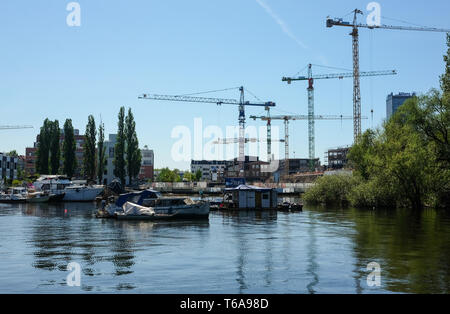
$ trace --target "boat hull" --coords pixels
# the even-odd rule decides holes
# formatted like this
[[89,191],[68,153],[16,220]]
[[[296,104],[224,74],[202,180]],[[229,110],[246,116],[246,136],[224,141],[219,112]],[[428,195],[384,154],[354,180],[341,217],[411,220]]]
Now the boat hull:
[[47,203],[49,201],[50,197],[51,196],[44,196],[42,197],[35,197],[27,199],[27,202],[30,203]]
[[183,206],[165,207],[152,207],[156,215],[127,215],[123,214],[122,208],[118,207],[109,207],[102,211],[97,214],[97,218],[115,218],[121,220],[178,220],[209,219],[210,207],[209,203],[197,203],[199,204],[187,205]]
[[74,202],[87,202],[94,201],[99,194],[103,191],[103,188],[89,188],[85,189],[81,188],[79,189],[66,189],[63,201]]
[[62,194],[54,194],[50,195],[49,202],[59,202],[63,201],[64,197],[65,197],[65,193],[60,193]]

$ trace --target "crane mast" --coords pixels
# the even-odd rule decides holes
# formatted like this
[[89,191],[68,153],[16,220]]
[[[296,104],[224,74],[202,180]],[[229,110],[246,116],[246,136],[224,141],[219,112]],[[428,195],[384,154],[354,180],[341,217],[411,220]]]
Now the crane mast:
[[[354,90],[359,90],[359,86],[360,76],[368,77],[375,76],[395,75],[397,74],[396,70],[382,71],[359,72],[359,65],[357,73],[355,77],[355,72],[349,73],[339,73],[329,74],[313,75],[312,70],[312,64],[308,64],[308,76],[290,77],[283,77],[282,81],[290,84],[294,81],[308,81],[308,86],[307,90],[308,94],[308,116],[310,117],[308,120],[309,157],[310,161],[310,168],[314,169],[315,149],[315,119],[312,118],[315,116],[314,91],[314,80],[323,79],[340,79],[353,77],[355,86]],[[359,130],[361,126],[360,120],[361,112],[355,111],[356,106],[354,106],[354,124]],[[354,104],[356,98],[360,104],[360,92],[354,95]],[[359,59],[358,54],[357,52],[357,59]]]
[[25,129],[29,129],[33,128],[33,126],[25,125],[14,126],[8,125],[0,125],[0,130],[10,130]]
[[240,97],[239,101],[234,99],[215,98],[211,98],[177,95],[166,95],[148,94],[144,94],[138,97],[139,99],[154,100],[163,100],[185,102],[210,103],[220,105],[224,104],[237,105],[239,110],[239,116],[238,120],[239,124],[239,153],[240,175],[244,176],[245,147],[245,124],[246,120],[245,115],[245,106],[256,106],[268,108],[277,106],[274,102],[256,103],[252,103],[248,101],[245,101],[244,88],[242,85],[239,89],[240,93]]
[[351,27],[352,31],[350,34],[352,38],[353,66],[354,88],[353,94],[354,126],[354,142],[356,143],[361,135],[361,103],[360,82],[361,72],[360,74],[359,55],[359,28],[378,29],[405,30],[412,31],[435,32],[444,32],[449,33],[450,29],[446,29],[427,27],[409,27],[385,25],[375,25],[361,24],[357,22],[357,18],[358,14],[363,15],[363,11],[356,9],[352,12],[354,13],[353,22],[346,22],[341,18],[327,18],[326,25],[329,28],[336,26]]
[[[267,116],[269,117],[263,116],[250,116],[250,119],[256,120],[258,119],[263,121],[267,121],[268,127],[272,120],[283,120],[285,128],[285,141],[284,139],[285,147],[285,175],[289,175],[289,121],[302,120],[308,120],[308,122],[312,120],[350,120],[353,118],[349,116],[337,115],[316,115],[312,116],[310,114],[306,115],[289,115]],[[310,159],[310,166],[311,162],[314,167],[314,159],[312,162]],[[268,137],[267,141],[269,144],[270,140]],[[366,119],[368,117],[363,117]]]

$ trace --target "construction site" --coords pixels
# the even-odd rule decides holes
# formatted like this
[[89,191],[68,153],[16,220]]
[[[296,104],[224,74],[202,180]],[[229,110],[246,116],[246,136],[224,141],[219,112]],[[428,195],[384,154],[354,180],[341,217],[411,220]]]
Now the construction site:
[[[295,183],[313,182],[317,177],[324,175],[327,171],[346,170],[352,171],[347,156],[352,144],[350,142],[346,147],[332,148],[325,152],[324,165],[317,156],[316,145],[316,121],[324,120],[347,121],[353,121],[353,143],[358,141],[362,133],[362,120],[368,120],[361,113],[361,78],[369,77],[394,76],[398,74],[396,70],[360,71],[360,58],[359,29],[364,28],[372,30],[393,30],[448,33],[450,30],[427,27],[366,24],[358,22],[358,16],[363,15],[362,10],[356,9],[352,11],[353,21],[346,21],[342,18],[326,18],[326,28],[342,27],[351,29],[353,72],[314,74],[313,67],[331,68],[318,65],[309,64],[304,68],[306,75],[287,77],[282,77],[281,81],[290,85],[297,82],[306,82],[306,101],[308,110],[306,114],[280,115],[274,115],[270,112],[280,107],[274,100],[252,102],[245,99],[247,92],[258,98],[242,86],[238,88],[240,95],[239,99],[205,98],[196,95],[218,92],[233,89],[227,89],[203,92],[187,95],[172,95],[142,94],[138,99],[176,102],[205,103],[220,105],[234,105],[238,107],[239,138],[216,139],[215,145],[239,145],[239,156],[233,160],[205,161],[196,160],[191,162],[200,167],[203,163],[205,167],[195,168],[203,171],[202,176],[205,181],[224,182],[228,178],[240,178],[253,183]],[[348,78],[353,80],[353,116],[337,115],[316,115],[315,106],[314,88],[316,80],[329,80],[333,79],[342,80]],[[290,144],[289,124],[296,121],[308,121],[308,147],[303,150],[307,153],[307,158],[299,159],[290,157]],[[262,107],[267,113],[263,116],[249,116],[250,121],[266,121],[267,133],[266,139],[246,138],[245,133],[247,120],[245,107]],[[246,156],[246,144],[255,142],[267,144],[267,156]],[[284,138],[272,138],[272,127],[274,122],[280,122],[284,124]],[[272,144],[284,144],[284,158],[274,159]],[[265,171],[275,160],[277,168]],[[211,163],[217,163],[225,166],[211,167]],[[371,112],[373,121],[373,108]]]

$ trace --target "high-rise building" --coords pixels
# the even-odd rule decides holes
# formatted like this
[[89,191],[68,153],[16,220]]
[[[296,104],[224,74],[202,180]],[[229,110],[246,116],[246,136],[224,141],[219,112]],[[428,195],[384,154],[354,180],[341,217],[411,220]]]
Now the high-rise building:
[[387,96],[386,107],[386,114],[388,120],[406,100],[407,100],[417,95],[414,93],[404,93],[402,92],[396,95],[392,93]]
[[111,183],[116,178],[114,175],[114,153],[115,147],[117,140],[117,134],[109,134],[109,140],[104,142],[105,152],[105,168],[102,185],[103,184],[107,185]]
[[141,150],[142,159],[140,172],[138,178],[141,180],[153,180],[154,176],[154,154],[153,150],[150,150],[147,146],[143,146],[145,147]]
[[6,154],[2,153],[0,153],[0,180],[4,181],[5,177],[7,180],[13,180],[17,179],[18,165],[19,158],[17,157],[10,156]]

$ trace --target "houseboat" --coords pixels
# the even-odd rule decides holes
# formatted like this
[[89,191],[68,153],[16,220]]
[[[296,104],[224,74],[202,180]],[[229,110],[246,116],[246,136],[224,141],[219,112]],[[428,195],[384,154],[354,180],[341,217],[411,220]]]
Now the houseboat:
[[276,189],[268,188],[264,188],[253,186],[245,185],[241,185],[235,188],[228,188],[224,190],[223,208],[231,210],[273,210],[277,209],[278,205],[278,193]]

